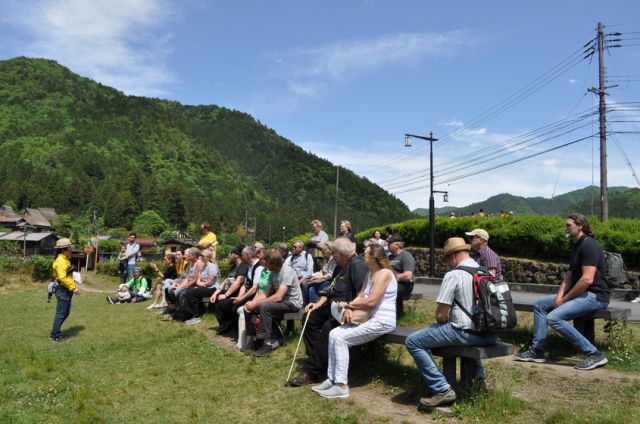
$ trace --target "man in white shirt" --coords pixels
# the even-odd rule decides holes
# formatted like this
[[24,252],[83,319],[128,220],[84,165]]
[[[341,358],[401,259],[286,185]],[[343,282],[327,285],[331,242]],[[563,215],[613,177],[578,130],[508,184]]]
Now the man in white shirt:
[[[458,236],[446,240],[442,260],[449,263],[453,269],[446,274],[437,297],[436,323],[407,337],[406,342],[406,348],[415,360],[419,371],[432,393],[430,397],[420,398],[420,404],[430,408],[454,402],[456,398],[456,393],[436,365],[429,351],[432,348],[448,346],[484,346],[496,343],[496,335],[477,333],[472,321],[456,303],[460,304],[469,311],[473,309],[472,275],[467,271],[455,268],[459,266],[475,268],[479,266],[469,255],[471,246]],[[477,360],[475,370],[475,380],[484,380],[484,373],[481,361]]]
[[308,304],[308,291],[309,293],[308,282],[310,281],[314,271],[314,262],[311,254],[304,250],[304,242],[299,240],[294,243],[292,253],[285,259],[284,264],[292,268],[296,273],[303,295],[304,305]]

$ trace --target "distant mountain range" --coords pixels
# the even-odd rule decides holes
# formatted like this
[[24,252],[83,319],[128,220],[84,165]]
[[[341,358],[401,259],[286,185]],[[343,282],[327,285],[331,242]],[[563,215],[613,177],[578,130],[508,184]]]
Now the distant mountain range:
[[[457,214],[467,214],[476,213],[481,209],[490,214],[498,214],[502,211],[510,211],[518,215],[529,215],[533,214],[552,215],[562,214],[570,212],[578,212],[588,215],[599,215],[600,211],[599,199],[601,190],[596,186],[587,186],[587,187],[550,198],[538,197],[523,197],[505,193],[490,197],[484,201],[471,204],[464,207],[450,207],[436,208],[436,214],[442,216],[453,212]],[[640,189],[625,187],[609,187],[609,217],[630,218],[640,218]],[[428,216],[428,208],[419,208],[412,211],[421,216]]]
[[[208,220],[216,232],[227,233],[245,225],[255,228],[256,236],[265,240],[309,231],[312,218],[332,223],[334,215],[336,168],[334,164],[305,151],[245,113],[214,105],[188,106],[172,101],[132,96],[82,77],[53,61],[21,57],[0,62],[0,204],[9,204],[19,209],[27,207],[50,207],[75,219],[91,216],[95,210],[101,226],[131,228],[133,220],[144,211],[156,211],[172,228],[182,230]],[[344,168],[340,174],[339,219],[349,219],[356,230],[387,222],[398,222],[414,216],[403,202],[369,181]]]

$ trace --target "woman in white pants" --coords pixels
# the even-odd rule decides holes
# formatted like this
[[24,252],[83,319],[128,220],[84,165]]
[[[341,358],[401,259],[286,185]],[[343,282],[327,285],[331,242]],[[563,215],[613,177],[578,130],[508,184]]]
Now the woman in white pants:
[[[338,306],[344,309],[344,324],[332,330],[329,336],[329,359],[327,373],[328,379],[319,385],[311,388],[325,398],[341,398],[349,396],[348,381],[349,353],[349,347],[363,344],[395,330],[396,322],[396,306],[397,282],[388,262],[383,246],[376,244],[372,244],[366,248],[364,256],[365,264],[370,270],[362,289],[356,298],[351,303],[339,302]],[[370,317],[366,322],[356,325],[351,321],[354,316],[354,311],[365,311],[370,312]]]

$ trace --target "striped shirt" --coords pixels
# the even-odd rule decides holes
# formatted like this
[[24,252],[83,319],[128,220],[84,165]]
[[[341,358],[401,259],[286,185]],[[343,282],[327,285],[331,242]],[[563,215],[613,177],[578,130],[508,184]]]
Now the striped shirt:
[[[472,276],[469,272],[462,270],[452,270],[447,272],[442,282],[441,287],[436,300],[437,303],[444,304],[451,306],[449,317],[449,321],[452,326],[463,329],[474,330],[474,325],[470,318],[454,303],[454,299],[461,303],[465,309],[471,313],[473,308]],[[475,268],[479,266],[475,260],[470,258],[457,265]]]

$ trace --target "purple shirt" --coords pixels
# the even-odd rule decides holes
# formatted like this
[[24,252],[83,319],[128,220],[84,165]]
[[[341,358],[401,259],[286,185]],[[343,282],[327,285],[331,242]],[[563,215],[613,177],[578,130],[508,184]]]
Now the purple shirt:
[[502,280],[502,272],[501,263],[499,258],[497,254],[487,245],[485,245],[484,249],[477,253],[474,258],[480,266],[485,267],[488,271],[495,267],[496,273],[496,280]]

